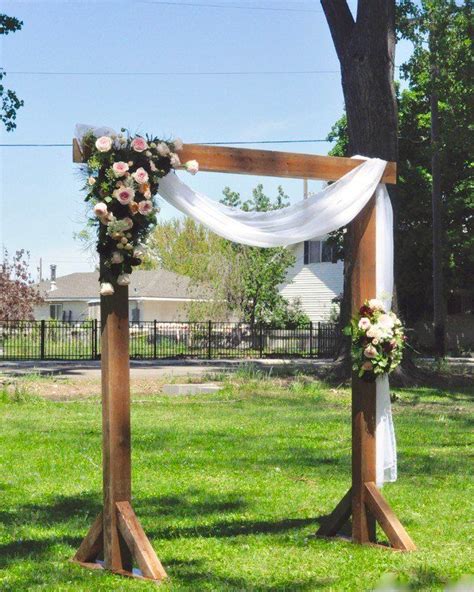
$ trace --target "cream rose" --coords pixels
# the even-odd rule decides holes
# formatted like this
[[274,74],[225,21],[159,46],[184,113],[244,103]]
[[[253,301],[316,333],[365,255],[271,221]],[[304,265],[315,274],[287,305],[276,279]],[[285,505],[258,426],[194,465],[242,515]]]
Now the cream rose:
[[113,140],[108,136],[101,136],[96,140],[95,145],[98,151],[103,152],[108,152],[112,148]]
[[184,165],[186,169],[190,174],[195,175],[199,170],[199,165],[197,161],[195,160],[189,160],[191,161],[187,161]]
[[157,148],[156,148],[159,155],[163,157],[167,156],[170,154],[170,150],[167,144],[163,142],[160,142],[157,146]]
[[94,207],[94,212],[97,217],[102,218],[106,216],[107,216],[108,212],[106,204],[102,202],[98,202]]
[[102,282],[100,288],[100,295],[105,296],[109,296],[114,294],[114,288],[112,284],[107,282]]
[[358,325],[359,329],[366,331],[371,328],[371,323],[369,319],[366,317],[362,317],[359,321]]

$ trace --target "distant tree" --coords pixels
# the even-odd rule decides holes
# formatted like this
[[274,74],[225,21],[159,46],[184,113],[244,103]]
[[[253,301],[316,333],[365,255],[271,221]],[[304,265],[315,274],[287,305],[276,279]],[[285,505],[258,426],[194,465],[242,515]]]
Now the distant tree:
[[[262,322],[283,325],[291,323],[304,324],[310,320],[296,303],[296,309],[279,293],[279,286],[284,282],[288,270],[295,262],[295,255],[288,249],[283,247],[273,248],[267,248],[253,247],[236,243],[232,243],[233,250],[240,263],[243,291],[243,300],[241,304],[244,320],[253,325]],[[243,200],[239,193],[232,191],[228,186],[223,190],[224,196],[221,203],[247,211],[267,211],[279,209],[288,206],[289,197],[283,192],[282,186],[278,187],[276,198],[273,200],[263,192],[263,185],[259,184],[253,191],[251,199]]]
[[[0,67],[0,98],[1,102],[0,115],[0,119],[8,132],[14,130],[16,127],[16,112],[24,105],[24,101],[18,98],[14,90],[6,89],[2,83],[2,81],[6,74],[4,70]],[[9,33],[13,33],[21,29],[23,25],[23,22],[13,17],[8,16],[4,14],[0,14],[0,35],[8,35]]]
[[29,270],[29,253],[24,250],[17,251],[11,258],[5,249],[3,255],[3,262],[0,268],[0,320],[24,320],[33,318],[33,307],[43,302],[43,300],[36,286],[34,286]]

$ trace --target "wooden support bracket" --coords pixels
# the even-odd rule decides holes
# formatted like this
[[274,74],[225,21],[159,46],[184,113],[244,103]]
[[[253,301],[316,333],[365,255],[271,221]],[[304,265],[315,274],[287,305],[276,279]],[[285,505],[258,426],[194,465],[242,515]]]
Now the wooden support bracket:
[[[123,555],[118,559],[119,563],[109,568],[104,555],[104,537],[103,514],[102,511],[97,517],[73,558],[72,562],[90,569],[107,569],[119,575],[159,582],[167,578],[167,574],[151,545],[129,502],[116,502],[116,517],[117,531],[116,535],[120,538]],[[133,559],[139,569],[132,567]]]

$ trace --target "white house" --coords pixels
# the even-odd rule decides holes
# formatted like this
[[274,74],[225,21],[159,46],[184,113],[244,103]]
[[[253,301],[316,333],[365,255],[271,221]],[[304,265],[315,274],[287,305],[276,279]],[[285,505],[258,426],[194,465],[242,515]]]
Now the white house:
[[[191,288],[189,278],[168,271],[160,270],[136,270],[131,275],[131,283],[129,287],[129,317],[132,322],[159,320],[164,321],[187,321],[188,303],[210,300],[204,288]],[[98,272],[88,272],[71,274],[48,281],[43,281],[38,285],[45,302],[34,309],[35,320],[50,319],[76,321],[100,318],[99,277]]]
[[280,289],[281,294],[289,300],[299,299],[304,311],[313,322],[329,320],[333,304],[332,300],[343,293],[343,260],[334,261],[332,246],[323,239],[318,238],[313,240],[299,243],[290,247],[296,257],[295,265],[288,270],[287,279]]

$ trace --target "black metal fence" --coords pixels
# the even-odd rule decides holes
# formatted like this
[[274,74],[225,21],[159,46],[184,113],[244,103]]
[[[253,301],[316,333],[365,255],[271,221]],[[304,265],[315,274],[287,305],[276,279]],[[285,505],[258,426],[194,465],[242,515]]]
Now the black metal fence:
[[[130,357],[135,359],[193,358],[200,359],[235,358],[279,358],[284,357],[329,358],[334,356],[338,339],[338,327],[332,323],[311,323],[305,327],[291,328],[274,328],[263,325],[252,326],[244,323],[218,322],[172,322],[150,321],[130,324]],[[61,360],[100,359],[100,322],[93,320],[81,321],[0,321],[0,359],[7,360]]]

